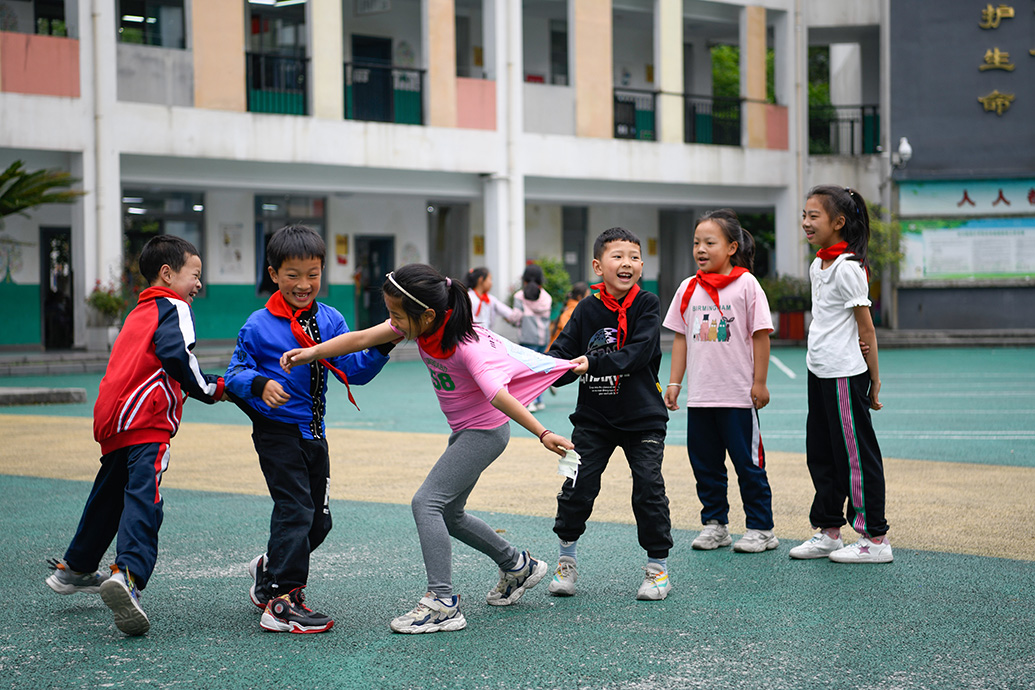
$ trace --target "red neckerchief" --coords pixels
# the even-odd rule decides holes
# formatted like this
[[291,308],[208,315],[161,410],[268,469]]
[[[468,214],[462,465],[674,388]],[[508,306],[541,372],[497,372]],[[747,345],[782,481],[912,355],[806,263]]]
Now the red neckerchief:
[[[318,343],[306,332],[298,321],[299,316],[310,309],[314,305],[294,311],[287,302],[280,291],[275,291],[264,306],[275,316],[287,319],[290,324],[291,332],[302,347],[312,347]],[[337,375],[345,385],[349,400],[359,411],[359,408],[352,394],[345,374],[323,358],[318,362]]]
[[[832,260],[843,253],[854,254],[849,248],[846,241],[842,241],[827,248],[822,248],[817,251],[817,257],[825,261]],[[863,266],[868,280],[870,275],[868,266]]]
[[620,349],[624,343],[628,332],[627,315],[628,308],[634,301],[640,290],[639,285],[634,283],[632,287],[621,304],[612,296],[607,291],[605,283],[602,282],[591,286],[592,289],[599,290],[599,297],[606,308],[617,314],[618,328],[617,348]]
[[182,302],[185,301],[183,297],[174,291],[165,287],[158,286],[156,287],[149,287],[142,291],[138,298],[138,304],[154,299],[161,296],[173,298]]
[[748,273],[747,269],[735,265],[728,275],[717,273],[710,273],[699,270],[695,276],[691,279],[681,300],[680,313],[686,323],[685,312],[698,282],[710,297],[722,316],[721,308],[719,302],[718,291],[731,283],[742,275]]
[[478,297],[479,301],[475,315],[479,317],[482,307],[483,303],[487,304],[490,303],[490,296],[486,293],[478,293],[476,290],[475,293]]
[[436,359],[443,359],[447,358],[453,354],[455,350],[455,346],[447,351],[442,349],[441,343],[445,327],[454,310],[447,310],[445,318],[439,328],[434,331],[418,336],[417,340],[422,350],[431,356]]

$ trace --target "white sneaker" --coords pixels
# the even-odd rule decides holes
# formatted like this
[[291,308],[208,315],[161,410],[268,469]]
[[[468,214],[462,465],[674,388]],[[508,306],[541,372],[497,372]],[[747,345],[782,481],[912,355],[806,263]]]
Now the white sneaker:
[[727,526],[719,523],[715,520],[710,520],[703,528],[699,535],[692,541],[692,548],[699,550],[711,550],[721,547],[729,546],[732,542]]
[[671,584],[666,571],[661,570],[657,565],[650,563],[645,567],[645,577],[637,592],[637,600],[651,600],[655,601],[665,599],[671,588]]
[[118,569],[117,566],[112,566],[113,574],[101,584],[99,590],[103,601],[112,611],[115,623],[119,630],[129,636],[137,636],[146,634],[149,629],[149,620],[139,602],[140,593],[131,575]]
[[733,551],[741,553],[757,553],[769,550],[775,549],[780,545],[772,530],[761,530],[747,529],[742,538],[733,544]]
[[551,595],[558,596],[571,596],[575,594],[575,584],[577,580],[576,560],[568,556],[561,556],[553,578],[546,589]]
[[893,561],[893,555],[891,545],[886,539],[882,542],[874,542],[866,537],[862,537],[856,542],[848,546],[836,550],[829,554],[828,558],[832,561],[840,563],[889,563]]
[[789,554],[792,559],[815,559],[828,557],[832,553],[837,550],[843,548],[844,544],[841,538],[831,539],[822,531],[817,533],[809,540],[791,549]]
[[390,629],[397,633],[412,634],[429,633],[443,631],[457,631],[466,627],[466,620],[459,609],[459,596],[453,595],[448,601],[437,598],[429,591],[418,603],[414,609],[390,621]]

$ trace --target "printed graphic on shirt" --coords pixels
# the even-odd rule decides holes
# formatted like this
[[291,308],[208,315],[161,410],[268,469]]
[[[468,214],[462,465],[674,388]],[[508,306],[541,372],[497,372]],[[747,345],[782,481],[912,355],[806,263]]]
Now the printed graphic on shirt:
[[[696,342],[729,342],[735,317],[725,317],[715,305],[693,305],[692,310],[694,318],[692,332],[692,340]],[[732,311],[732,305],[723,305],[722,309],[727,312]]]
[[[582,384],[586,385],[591,393],[598,395],[611,396],[617,395],[619,390],[620,375],[602,376],[593,376],[587,373],[582,375],[580,379]],[[587,355],[594,352],[604,355],[617,351],[617,329],[611,328],[602,328],[591,337],[587,349]]]
[[553,370],[558,361],[554,358],[517,345],[508,340],[503,340],[508,353],[512,358],[520,362],[536,373],[542,373]]

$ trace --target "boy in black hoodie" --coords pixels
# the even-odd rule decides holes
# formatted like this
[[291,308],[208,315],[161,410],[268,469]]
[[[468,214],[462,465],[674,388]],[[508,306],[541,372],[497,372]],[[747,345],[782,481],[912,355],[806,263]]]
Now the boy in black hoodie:
[[[658,377],[662,354],[660,346],[660,302],[657,296],[638,287],[643,265],[638,237],[626,229],[614,228],[604,231],[594,242],[593,270],[603,281],[591,287],[600,292],[581,301],[547,354],[570,360],[585,354],[589,363],[588,371],[581,376],[577,404],[570,420],[574,426],[572,441],[582,457],[577,480],[566,479],[558,496],[558,509],[554,530],[560,539],[560,562],[547,591],[559,597],[575,594],[577,539],[583,534],[600,488],[601,476],[616,447],[622,447],[633,475],[632,504],[640,544],[647,552],[646,575],[637,593],[637,600],[663,600],[671,589],[665,561],[672,543],[668,502],[661,470],[668,415]],[[560,386],[575,380],[575,374],[567,374],[557,382]]]

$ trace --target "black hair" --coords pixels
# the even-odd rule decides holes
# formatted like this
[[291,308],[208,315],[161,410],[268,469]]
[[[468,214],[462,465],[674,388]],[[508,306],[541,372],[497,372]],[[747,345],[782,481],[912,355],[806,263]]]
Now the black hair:
[[445,326],[441,342],[443,350],[450,350],[461,342],[477,340],[472,318],[471,302],[463,281],[448,279],[430,265],[413,263],[402,266],[391,274],[402,290],[387,277],[382,287],[384,294],[401,300],[403,311],[414,321],[419,321],[426,308],[401,291],[404,290],[436,313],[432,326],[433,330],[439,328],[445,319],[447,310],[452,310],[452,314]]
[[469,270],[466,277],[466,284],[469,289],[475,289],[480,281],[484,278],[488,277],[490,273],[488,268],[484,267],[477,267]]
[[570,299],[580,300],[588,294],[590,289],[588,283],[580,281],[573,284],[571,289],[566,298]]
[[317,258],[323,267],[326,255],[326,246],[323,237],[311,227],[301,224],[290,224],[275,231],[268,241],[266,249],[266,260],[268,264],[274,271],[278,271],[284,261],[292,258],[303,259]]
[[616,241],[627,241],[642,247],[640,239],[635,234],[628,230],[621,227],[613,227],[602,232],[596,239],[594,243],[593,254],[594,258],[598,260],[602,257],[608,243]]
[[172,270],[176,272],[180,271],[190,256],[200,256],[199,251],[190,241],[174,235],[162,234],[151,238],[142,248],[138,262],[140,272],[146,281],[150,285],[158,279],[162,265],[169,265]]
[[861,263],[864,268],[868,266],[867,255],[870,232],[869,214],[865,200],[858,192],[851,188],[832,185],[820,185],[810,189],[807,199],[816,196],[833,221],[839,216],[844,217],[845,222],[840,232],[842,238],[847,244],[850,251],[854,254],[853,258]]
[[729,208],[724,208],[706,212],[698,218],[695,228],[705,221],[712,221],[721,229],[728,243],[737,243],[737,249],[730,261],[732,265],[742,267],[749,271],[753,271],[753,263],[755,251],[755,243],[751,234],[741,226],[739,219],[735,211]]
[[538,264],[528,264],[525,269],[522,276],[522,280],[524,284],[523,290],[523,294],[526,299],[533,301],[538,299],[545,279],[543,270]]

